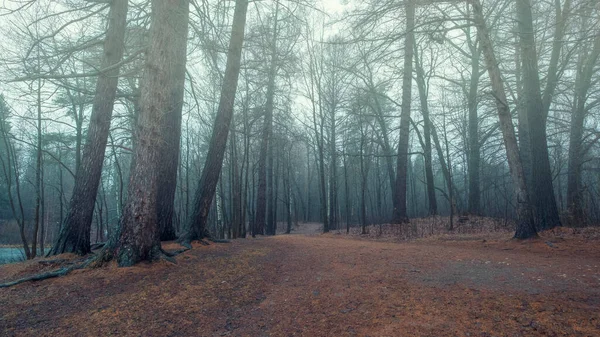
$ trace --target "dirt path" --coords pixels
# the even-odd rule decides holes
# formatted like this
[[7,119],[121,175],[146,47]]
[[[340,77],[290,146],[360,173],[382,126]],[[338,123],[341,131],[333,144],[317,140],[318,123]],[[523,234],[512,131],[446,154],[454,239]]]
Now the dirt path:
[[[0,290],[0,336],[37,336],[66,335],[87,336],[111,335],[144,336],[533,336],[600,336],[600,256],[597,249],[572,248],[569,242],[548,245],[543,242],[529,245],[506,242],[444,242],[390,243],[349,239],[342,235],[331,234],[326,236],[293,235],[241,240],[232,243],[198,247],[179,256],[177,265],[162,263],[122,269],[112,267],[80,271],[66,277]],[[38,269],[36,261],[16,266],[0,267],[0,279],[6,280]]]

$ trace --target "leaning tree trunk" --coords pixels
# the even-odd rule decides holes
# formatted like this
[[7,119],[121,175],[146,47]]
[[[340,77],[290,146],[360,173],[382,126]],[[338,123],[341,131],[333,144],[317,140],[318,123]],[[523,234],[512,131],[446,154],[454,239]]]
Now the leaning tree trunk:
[[404,50],[404,66],[402,92],[401,114],[397,164],[395,189],[391,192],[397,196],[394,199],[392,224],[408,223],[407,208],[406,210],[408,153],[409,141],[411,97],[412,89],[412,72],[415,18],[415,5],[412,0],[408,0],[405,4],[406,8],[406,34]]
[[529,130],[530,150],[532,167],[530,184],[536,225],[539,230],[550,229],[561,225],[553,187],[553,182],[548,150],[546,130],[547,112],[545,112],[541,94],[533,27],[532,21],[531,2],[527,0],[517,0],[517,18],[519,30],[521,55],[524,108],[526,112]]
[[535,226],[533,218],[533,214],[528,194],[522,165],[519,155],[519,150],[509,107],[497,60],[496,59],[486,25],[481,4],[479,0],[470,0],[473,8],[475,23],[492,86],[492,90],[495,97],[499,117],[500,127],[503,137],[506,150],[509,168],[513,182],[516,197],[517,223],[515,238],[524,239],[537,236],[537,232]]
[[108,27],[104,44],[104,52],[101,64],[103,69],[110,69],[101,73],[98,77],[89,126],[80,166],[76,173],[74,188],[66,217],[56,241],[48,255],[56,255],[68,252],[84,255],[90,252],[90,234],[95,202],[101,175],[107,141],[118,82],[119,70],[118,64],[123,56],[128,0],[112,0],[110,9]]
[[201,239],[209,236],[206,224],[209,212],[215,193],[221,170],[233,113],[233,109],[239,75],[248,1],[244,0],[237,0],[235,5],[232,32],[230,39],[225,72],[221,91],[219,104],[207,155],[205,163],[194,198],[191,215],[181,239],[181,243],[188,244],[193,240]]
[[173,103],[173,93],[184,85],[185,78],[181,71],[182,61],[184,67],[186,49],[189,12],[189,0],[166,1],[160,0],[152,0],[150,35],[146,64],[141,83],[140,109],[134,132],[136,144],[133,154],[127,200],[120,221],[120,233],[118,233],[118,242],[111,243],[106,250],[110,255],[104,258],[116,257],[119,266],[130,266],[142,261],[154,261],[163,256],[157,219],[157,203],[159,188],[159,178],[161,162],[160,149],[161,136],[167,123],[166,119],[171,115],[171,110],[176,108]]
[[[178,47],[180,52],[171,61],[171,66],[174,72],[171,77],[174,82],[168,86],[171,88],[168,99],[168,108],[162,128],[161,139],[159,143],[159,160],[161,164],[159,168],[157,206],[157,215],[161,241],[173,240],[177,238],[173,221],[175,214],[175,205],[174,201],[175,197],[179,164],[183,100],[185,88],[185,81],[180,80],[185,77],[186,71],[187,43],[177,41],[184,44]],[[187,37],[189,27],[181,25],[181,33]]]

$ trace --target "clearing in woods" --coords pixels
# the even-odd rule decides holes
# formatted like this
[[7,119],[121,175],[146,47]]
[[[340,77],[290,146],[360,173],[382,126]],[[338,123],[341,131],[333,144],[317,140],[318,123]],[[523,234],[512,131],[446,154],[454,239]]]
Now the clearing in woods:
[[[199,245],[177,257],[177,265],[164,262],[127,268],[110,267],[77,271],[65,277],[0,289],[0,330],[3,336],[96,336],[102,335],[151,336],[535,336],[600,336],[600,254],[597,241],[574,238],[515,242],[506,237],[494,240],[419,240],[407,244],[355,239],[342,234],[312,235],[301,234],[240,240],[227,244]],[[0,267],[0,280],[7,281],[38,271],[57,267],[31,261]],[[165,248],[176,249],[172,243]]]

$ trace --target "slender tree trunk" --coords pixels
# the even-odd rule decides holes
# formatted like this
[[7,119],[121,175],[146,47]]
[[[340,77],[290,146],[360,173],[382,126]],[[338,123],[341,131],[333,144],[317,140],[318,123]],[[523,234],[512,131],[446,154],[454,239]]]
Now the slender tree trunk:
[[330,228],[328,219],[327,204],[327,187],[325,177],[325,169],[324,148],[323,126],[321,122],[321,129],[317,137],[321,139],[318,142],[318,165],[320,182],[319,186],[320,188],[321,210],[321,215],[323,222],[323,232],[325,233],[329,232]]
[[286,166],[286,175],[287,183],[286,181],[287,209],[287,226],[286,233],[291,233],[292,228],[293,224],[292,219],[292,210],[294,210],[294,214],[297,218],[296,204],[292,192],[291,182],[292,178],[291,179],[292,165],[292,147],[290,147],[290,151],[288,155],[288,162]]
[[270,188],[271,192],[271,196],[270,198],[271,204],[269,208],[270,219],[269,220],[270,228],[269,235],[276,235],[277,229],[277,221],[278,213],[277,215],[278,207],[278,199],[279,187],[280,165],[281,161],[279,160],[280,156],[278,147],[278,152],[277,156],[271,155],[271,162],[276,158],[276,162],[274,174],[271,175],[271,184],[272,188]]
[[[40,215],[42,199],[41,179],[42,171],[42,118],[41,95],[42,83],[40,78],[37,82],[37,134],[36,157],[35,190],[35,196],[36,194],[35,202],[34,225],[33,231],[32,244],[31,259],[35,258],[37,254],[37,247],[38,231],[40,226],[40,222],[43,221],[43,214]],[[38,61],[38,67],[39,65],[39,59]]]
[[265,235],[275,235],[274,231],[276,224],[276,179],[277,170],[275,170],[274,163],[274,149],[275,145],[272,129],[271,132],[271,140],[269,144],[267,160],[267,221]]
[[349,178],[347,165],[348,167],[348,165],[345,154],[344,156],[343,154],[344,177],[345,206],[346,220],[345,218],[346,224],[346,233],[348,234],[350,229],[351,215],[351,208],[350,197],[349,184],[348,180]]
[[239,171],[238,165],[237,144],[235,128],[232,128],[231,133],[230,149],[231,155],[231,195],[232,193],[231,202],[232,225],[233,229],[233,238],[237,238],[242,236],[243,228],[242,230],[243,225],[242,188],[240,181],[242,176]]
[[[117,87],[120,67],[115,67],[110,70],[100,74],[97,81],[95,94],[89,126],[80,167],[76,174],[74,187],[66,217],[58,237],[49,253],[51,255],[56,255],[68,252],[84,255],[91,252],[90,247],[90,232],[95,202],[102,171],[102,168]],[[120,62],[123,54],[127,14],[127,0],[112,0],[111,5],[102,61],[102,68],[108,68]]]
[[40,199],[41,197],[40,204],[40,256],[44,256],[45,250],[46,223],[46,210],[45,185],[44,180],[45,182],[44,160],[42,156],[42,161],[40,169],[40,182],[39,180],[40,188]]
[[469,84],[468,99],[468,141],[469,145],[468,168],[468,177],[469,185],[468,204],[469,214],[478,215],[481,213],[480,199],[480,152],[481,148],[479,136],[479,122],[477,110],[478,108],[478,87],[480,75],[480,68],[479,64],[480,58],[480,49],[476,46],[472,47],[471,69],[471,76]]
[[419,58],[417,45],[414,49],[415,66],[417,75],[416,77],[417,81],[422,113],[424,122],[423,128],[424,146],[424,152],[425,172],[427,193],[429,204],[429,214],[433,215],[437,214],[437,202],[435,192],[434,178],[432,164],[431,124],[429,115],[428,96],[428,92],[425,81],[425,77],[421,62]]
[[499,117],[500,127],[503,137],[510,171],[515,191],[517,215],[517,222],[515,238],[520,239],[524,239],[537,236],[537,232],[534,224],[532,207],[529,201],[529,197],[526,185],[522,164],[520,160],[518,147],[511,115],[501,75],[488,32],[480,0],[470,0],[473,8],[475,23],[488,72],[491,81],[493,93],[495,97]]
[[366,229],[367,224],[366,209],[366,198],[367,182],[368,172],[365,166],[364,159],[365,136],[361,135],[360,151],[361,149],[360,157],[360,162],[361,184],[361,190],[360,194],[361,200],[361,234],[367,234]]
[[[584,160],[585,152],[583,144],[583,132],[587,109],[586,104],[588,96],[588,92],[591,86],[591,81],[594,74],[594,69],[598,62],[600,55],[600,35],[598,35],[595,40],[592,50],[588,55],[580,55],[576,78],[575,89],[575,99],[573,105],[569,143],[568,166],[567,195],[567,203],[571,225],[580,226],[585,223],[585,219],[582,202],[583,198],[581,184],[582,167]],[[582,54],[586,54],[584,50]]]
[[219,104],[207,155],[204,167],[194,197],[191,214],[183,235],[180,239],[183,244],[188,244],[193,240],[201,239],[210,235],[207,229],[207,220],[209,212],[215,193],[222,167],[231,121],[233,117],[233,109],[239,75],[248,1],[244,0],[236,0],[232,29],[223,84],[221,91]]
[[338,206],[337,199],[338,194],[337,187],[337,164],[336,131],[336,104],[332,104],[330,114],[330,167],[329,200],[330,204],[329,213],[329,221],[331,229],[336,229],[338,220],[337,217],[337,210]]
[[169,112],[173,108],[172,93],[183,86],[185,79],[180,73],[181,59],[185,61],[189,12],[189,0],[166,1],[152,0],[152,6],[149,48],[141,86],[140,109],[134,132],[136,144],[133,154],[127,200],[120,222],[120,231],[116,245],[109,244],[106,251],[111,255],[103,257],[106,259],[116,257],[119,266],[130,266],[142,261],[153,261],[165,256],[162,252],[157,217],[158,181],[161,162],[159,142],[164,131]]
[[537,60],[537,56],[534,39],[533,23],[531,8],[531,2],[527,0],[517,0],[517,15],[519,31],[523,81],[523,98],[529,126],[530,150],[532,163],[531,182],[532,199],[536,224],[538,230],[550,229],[561,225],[555,198],[547,142],[546,129],[547,113],[544,109],[540,87]]
[[[9,127],[5,119],[0,119],[0,129],[2,138],[6,151],[6,163],[3,159],[1,154],[0,157],[0,161],[4,175],[6,179],[6,184],[7,196],[13,216],[18,224],[20,237],[25,254],[27,259],[31,259],[31,252],[25,231],[25,220],[21,196],[20,193],[20,185],[19,172],[17,164],[17,160],[14,148],[10,140]],[[15,199],[12,192],[13,189],[12,184],[13,180],[12,175],[14,172],[15,178],[14,176],[16,199],[16,206],[15,203]],[[4,103],[2,95],[0,95],[0,104]]]
[[274,25],[272,35],[270,55],[271,61],[268,75],[267,98],[265,109],[264,123],[259,155],[258,180],[258,185],[256,207],[256,219],[255,217],[256,234],[265,234],[265,228],[267,225],[267,205],[269,198],[267,189],[268,173],[268,158],[269,150],[272,146],[272,135],[273,113],[275,82],[277,71],[277,49],[278,27],[278,19],[279,1],[276,4]]
[[406,38],[404,49],[404,63],[402,93],[400,130],[396,176],[396,184],[393,193],[396,194],[393,214],[392,223],[400,224],[401,223],[407,223],[408,219],[406,206],[408,149],[409,145],[410,116],[412,85],[412,71],[414,44],[415,6],[413,0],[409,0],[405,2],[406,10]]

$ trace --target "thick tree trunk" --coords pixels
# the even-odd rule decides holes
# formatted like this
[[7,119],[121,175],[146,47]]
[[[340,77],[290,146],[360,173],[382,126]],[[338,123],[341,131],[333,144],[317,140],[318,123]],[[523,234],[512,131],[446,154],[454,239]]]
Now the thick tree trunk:
[[[161,138],[158,143],[159,149],[159,160],[161,164],[159,167],[157,205],[157,215],[161,241],[175,240],[177,237],[173,221],[175,214],[175,204],[174,204],[177,182],[180,153],[181,131],[182,115],[186,68],[188,27],[183,25],[177,28],[180,34],[184,34],[187,40],[176,42],[184,44],[176,46],[179,52],[175,57],[170,60],[172,64],[170,66],[174,72],[171,77],[174,83],[168,84],[171,89],[168,98],[168,109],[162,127]],[[187,23],[187,18],[183,18]]]
[[531,188],[536,226],[538,230],[550,229],[561,225],[555,198],[547,142],[546,129],[547,113],[544,109],[540,87],[536,52],[532,20],[531,4],[529,0],[517,0],[517,15],[519,31],[522,68],[523,92],[524,108],[526,112],[529,130],[530,150],[532,167],[530,184]]
[[400,224],[401,223],[407,223],[408,219],[406,206],[407,198],[407,169],[409,140],[411,99],[412,93],[412,71],[414,44],[415,6],[414,1],[410,0],[405,2],[406,10],[406,38],[404,49],[404,62],[402,94],[400,130],[400,135],[399,140],[395,190],[392,192],[395,193],[392,223]]
[[[80,166],[76,173],[75,182],[67,213],[59,235],[48,255],[56,255],[68,252],[83,255],[90,253],[90,233],[95,202],[101,175],[107,141],[118,82],[119,67],[115,67],[99,75],[96,85],[96,89],[89,126]],[[112,0],[111,5],[102,61],[102,68],[108,68],[120,62],[123,56],[128,0]]]
[[215,193],[222,167],[231,121],[233,117],[233,110],[240,68],[248,0],[236,0],[232,29],[223,84],[221,91],[219,104],[207,155],[204,167],[195,194],[190,218],[180,240],[183,243],[188,244],[193,240],[201,239],[208,236],[207,221],[209,212]]
[[428,102],[428,91],[426,87],[424,71],[418,54],[418,49],[415,45],[414,52],[416,74],[422,114],[424,122],[423,129],[424,146],[423,150],[424,154],[425,172],[427,193],[429,204],[429,214],[433,215],[437,214],[437,202],[435,194],[435,189],[432,162],[431,126]]
[[475,23],[477,28],[482,50],[491,82],[499,117],[500,127],[503,137],[506,150],[509,168],[513,182],[515,196],[516,200],[517,222],[515,238],[524,239],[537,236],[537,232],[534,224],[532,207],[529,201],[529,197],[526,185],[522,164],[520,160],[518,147],[511,115],[501,75],[486,26],[483,12],[480,0],[470,0],[473,8]]
[[181,72],[181,63],[185,64],[189,11],[189,0],[176,0],[172,1],[152,0],[152,6],[149,49],[141,85],[140,110],[134,133],[136,144],[133,154],[127,200],[120,222],[120,232],[115,247],[109,247],[120,266],[130,266],[142,261],[154,261],[163,256],[157,219],[157,203],[159,188],[159,178],[161,162],[160,147],[161,134],[165,131],[166,119],[171,115],[171,110],[176,108],[173,103],[174,91],[182,89],[185,79]]

